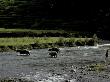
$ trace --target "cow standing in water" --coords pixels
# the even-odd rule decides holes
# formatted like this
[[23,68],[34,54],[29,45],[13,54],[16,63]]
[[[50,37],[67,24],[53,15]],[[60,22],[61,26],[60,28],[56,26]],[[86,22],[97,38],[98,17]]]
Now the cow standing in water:
[[58,53],[61,51],[57,48],[52,48],[47,51],[51,51],[49,53],[50,56],[56,58]]
[[108,50],[110,49],[107,49],[106,54],[105,55],[107,59],[108,57]]
[[27,50],[17,50],[15,51],[20,53],[18,54],[21,56],[29,56],[30,54],[31,53]]
[[105,62],[109,61],[108,60],[108,53],[109,49],[106,50],[105,58]]

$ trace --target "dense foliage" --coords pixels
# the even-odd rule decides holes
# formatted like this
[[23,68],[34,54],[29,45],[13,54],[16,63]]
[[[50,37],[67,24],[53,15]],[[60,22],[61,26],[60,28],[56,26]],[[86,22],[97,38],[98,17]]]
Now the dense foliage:
[[103,39],[110,39],[109,36],[110,35],[109,30],[110,22],[109,24],[110,18],[110,11],[109,2],[107,1],[93,1],[83,0],[85,1],[77,0],[56,0],[0,0],[0,27],[11,28],[22,28],[41,29],[62,29],[69,30],[88,31],[97,33],[98,36]]
[[94,46],[95,44],[95,40],[92,38],[84,39],[86,38],[71,38],[57,37],[40,37],[36,38],[30,37],[21,37],[19,38],[1,38],[0,41],[1,45],[0,43],[0,51],[10,51],[18,49],[30,49],[28,50],[33,49],[39,49],[44,48],[59,47],[68,47],[83,46]]

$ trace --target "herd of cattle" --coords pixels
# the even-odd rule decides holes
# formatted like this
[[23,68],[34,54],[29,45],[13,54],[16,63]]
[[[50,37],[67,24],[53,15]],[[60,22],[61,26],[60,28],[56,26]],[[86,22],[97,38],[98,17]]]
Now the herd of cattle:
[[[60,51],[60,49],[58,48],[51,48],[49,49],[48,50],[49,54],[51,58],[57,58],[57,56]],[[30,54],[31,53],[27,50],[16,50],[16,52],[19,52],[19,56],[29,56]],[[109,52],[108,54],[108,52],[110,49],[107,49],[105,55],[106,61],[108,57]]]
[[[48,50],[50,57],[55,58],[56,58],[58,54],[60,51],[60,49],[58,48],[52,48],[48,49]],[[22,56],[29,56],[30,54],[31,53],[27,50],[16,50],[16,52],[20,53],[17,55]]]

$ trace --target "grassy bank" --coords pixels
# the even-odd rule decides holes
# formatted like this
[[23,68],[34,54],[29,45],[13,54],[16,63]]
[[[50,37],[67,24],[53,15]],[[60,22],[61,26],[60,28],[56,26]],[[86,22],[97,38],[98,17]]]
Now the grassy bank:
[[18,49],[28,49],[43,48],[47,48],[55,46],[58,47],[62,47],[69,46],[67,47],[79,46],[90,45],[94,45],[95,42],[93,38],[72,38],[58,37],[35,37],[37,38],[29,37],[22,37],[20,38],[0,38],[0,51],[6,51]]
[[26,29],[10,29],[0,28],[0,33],[11,33],[24,32],[30,32],[39,34],[44,33],[52,32],[53,33],[64,33],[66,31],[62,30],[38,30]]
[[[92,34],[88,32],[89,33],[85,32],[79,32],[75,31],[73,32],[61,30],[40,30],[24,29],[10,29],[0,28],[0,51],[8,51],[18,49],[28,49],[43,48],[47,48],[55,46],[59,47],[63,47],[65,46],[69,47],[78,46],[90,45],[94,45],[97,39],[97,37]],[[91,38],[88,37],[93,37]]]

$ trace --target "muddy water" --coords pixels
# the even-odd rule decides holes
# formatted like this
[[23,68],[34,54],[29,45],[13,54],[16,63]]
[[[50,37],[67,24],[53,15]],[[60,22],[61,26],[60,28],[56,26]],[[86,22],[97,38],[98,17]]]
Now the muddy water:
[[[106,69],[100,72],[94,71],[89,71],[87,70],[87,66],[93,64],[98,64],[98,63],[106,65],[105,64],[105,55],[106,49],[110,46],[106,46],[107,45],[103,46],[84,46],[82,47],[60,48],[61,52],[59,53],[57,58],[50,58],[48,54],[48,49],[38,49],[32,50],[30,51],[31,55],[29,56],[17,56],[18,53],[14,52],[6,52],[0,53],[0,78],[13,77],[21,78],[34,81],[37,82],[64,82],[68,81],[73,82],[109,82],[110,80],[110,74],[109,65],[107,65]],[[109,60],[110,58],[110,57],[108,58]]]

